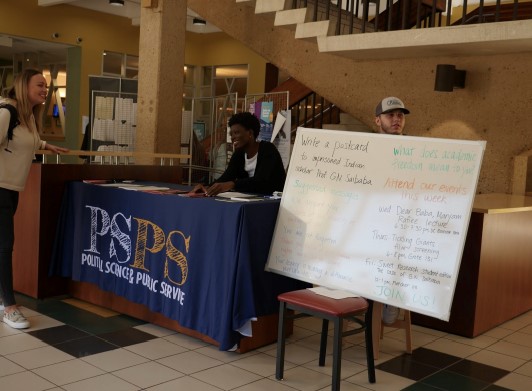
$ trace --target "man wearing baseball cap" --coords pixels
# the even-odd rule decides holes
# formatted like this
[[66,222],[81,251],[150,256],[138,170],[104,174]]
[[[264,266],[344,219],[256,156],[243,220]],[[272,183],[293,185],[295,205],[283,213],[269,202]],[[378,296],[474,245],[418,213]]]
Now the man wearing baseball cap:
[[380,133],[400,135],[402,134],[405,123],[405,115],[410,113],[408,109],[406,109],[403,102],[398,97],[387,97],[381,100],[376,108],[375,115],[375,122],[378,127],[377,132]]
[[[405,124],[405,115],[409,114],[409,110],[405,108],[404,104],[398,97],[387,97],[381,100],[375,109],[375,122],[378,126],[377,133],[396,135],[402,135]],[[394,323],[399,314],[399,308],[391,305],[383,304],[382,320],[384,323],[390,325]]]

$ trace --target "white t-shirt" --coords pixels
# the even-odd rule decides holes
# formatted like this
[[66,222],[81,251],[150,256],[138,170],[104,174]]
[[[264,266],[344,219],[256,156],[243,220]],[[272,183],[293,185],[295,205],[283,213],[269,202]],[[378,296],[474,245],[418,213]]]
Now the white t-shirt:
[[245,170],[248,174],[249,177],[253,177],[254,175],[255,170],[257,162],[257,158],[258,154],[257,152],[252,158],[248,159],[247,154],[246,152],[245,157]]

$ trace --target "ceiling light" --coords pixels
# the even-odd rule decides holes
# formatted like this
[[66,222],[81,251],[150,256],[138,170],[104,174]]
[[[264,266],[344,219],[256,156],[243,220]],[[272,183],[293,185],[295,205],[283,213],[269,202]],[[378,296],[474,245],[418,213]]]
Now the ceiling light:
[[109,0],[109,4],[115,6],[124,6],[124,0]]
[[206,21],[202,19],[198,18],[193,18],[193,25],[199,25],[204,26],[206,25]]

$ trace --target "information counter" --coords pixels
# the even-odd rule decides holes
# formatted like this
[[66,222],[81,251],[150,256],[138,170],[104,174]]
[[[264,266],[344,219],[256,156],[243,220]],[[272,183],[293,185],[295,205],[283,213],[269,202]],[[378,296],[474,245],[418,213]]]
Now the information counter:
[[473,208],[460,268],[449,323],[434,318],[412,313],[412,323],[468,337],[475,337],[511,319],[532,309],[532,197],[500,194],[482,194],[475,197]]
[[[234,201],[212,197],[192,198],[161,192],[145,183],[93,184],[72,181],[65,189],[52,264],[55,272],[74,281],[70,293],[77,297],[144,319],[157,322],[163,317],[196,336],[206,336],[223,350],[231,350],[239,343],[241,351],[250,348],[240,343],[243,336],[256,336],[259,317],[273,321],[262,344],[275,341],[278,306],[277,295],[283,292],[305,288],[309,284],[264,270],[280,201],[267,199],[251,202]],[[158,320],[153,318],[154,313],[162,315]]]

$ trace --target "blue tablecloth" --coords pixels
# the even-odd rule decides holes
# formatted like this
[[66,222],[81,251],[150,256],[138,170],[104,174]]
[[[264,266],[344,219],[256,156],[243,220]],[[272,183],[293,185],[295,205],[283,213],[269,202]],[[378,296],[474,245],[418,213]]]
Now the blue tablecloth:
[[272,200],[249,202],[226,202],[211,198],[186,198],[175,195],[157,194],[107,187],[79,182],[72,182],[67,185],[63,201],[52,262],[52,273],[95,284],[101,289],[147,306],[152,310],[177,321],[183,326],[200,332],[219,342],[221,350],[228,350],[238,343],[241,335],[238,331],[252,319],[264,315],[278,313],[277,295],[282,292],[308,287],[306,283],[264,271],[280,201]]

